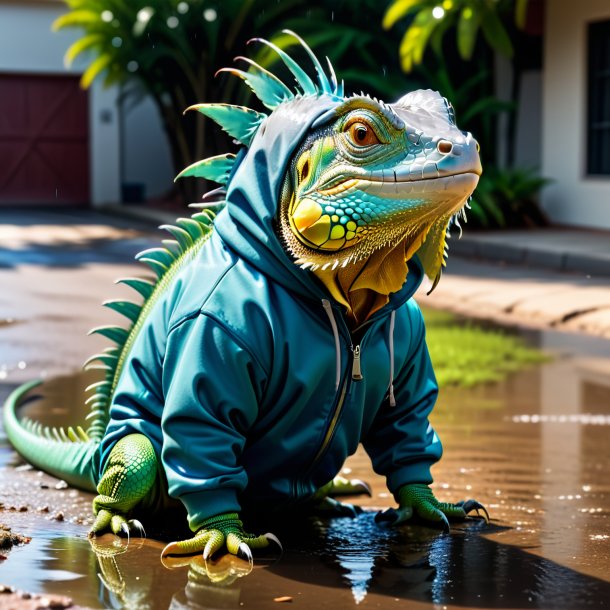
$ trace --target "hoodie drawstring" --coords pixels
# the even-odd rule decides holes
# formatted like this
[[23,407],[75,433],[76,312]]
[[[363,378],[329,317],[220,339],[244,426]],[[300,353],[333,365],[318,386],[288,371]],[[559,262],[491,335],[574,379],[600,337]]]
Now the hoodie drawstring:
[[390,369],[389,397],[389,403],[390,407],[395,407],[396,403],[394,393],[393,379],[394,377],[394,336],[395,314],[395,309],[391,313],[390,321],[389,338]]
[[340,384],[341,372],[341,350],[339,333],[337,325],[330,302],[326,299],[322,299],[322,303],[325,311],[329,319],[333,332],[335,342],[336,356],[336,377],[335,390],[338,390]]
[[[336,359],[336,372],[335,391],[339,388],[341,376],[341,351],[340,338],[337,324],[335,319],[330,301],[326,299],[322,299],[323,307],[329,319],[332,329],[335,341]],[[395,316],[395,311],[392,311],[390,317],[389,340],[390,373],[389,388],[389,404],[392,408],[396,406],[393,381],[394,375],[394,338]]]

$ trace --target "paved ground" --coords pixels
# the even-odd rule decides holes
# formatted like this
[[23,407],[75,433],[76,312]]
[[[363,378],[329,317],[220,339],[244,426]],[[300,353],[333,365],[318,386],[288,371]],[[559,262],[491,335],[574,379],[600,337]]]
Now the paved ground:
[[86,358],[108,343],[99,336],[84,336],[92,327],[119,321],[121,317],[100,305],[104,299],[133,298],[133,291],[124,286],[113,286],[115,279],[144,271],[134,264],[133,257],[139,251],[158,244],[161,233],[150,226],[118,219],[110,216],[79,211],[48,211],[30,210],[19,212],[0,210],[0,383],[20,382],[35,377],[54,376],[71,372],[80,367]]
[[485,232],[466,231],[461,240],[453,239],[451,243],[451,251],[460,256],[488,261],[497,261],[512,264],[524,264],[530,267],[559,271],[574,272],[594,277],[603,276],[610,278],[610,231],[560,228],[538,228],[538,229]]
[[[353,522],[344,520],[322,532],[320,539],[308,535],[318,546],[308,556],[288,550],[281,563],[224,587],[213,587],[209,580],[198,582],[199,566],[186,569],[166,570],[158,560],[161,542],[149,540],[127,552],[111,538],[93,562],[92,548],[84,536],[91,499],[27,468],[13,469],[14,456],[0,436],[0,475],[5,505],[0,516],[10,527],[34,537],[31,543],[12,552],[2,567],[2,580],[28,590],[67,593],[83,606],[107,606],[110,593],[125,607],[151,608],[175,607],[186,607],[197,592],[204,598],[200,606],[235,607],[240,599],[249,607],[269,608],[270,600],[287,594],[308,607],[355,607],[366,596],[370,607],[387,607],[402,599],[412,608],[514,607],[570,608],[608,605],[607,514],[608,478],[606,421],[608,417],[607,341],[594,341],[582,335],[589,357],[592,343],[604,343],[603,358],[589,358],[591,364],[560,359],[544,368],[527,371],[504,384],[483,387],[467,394],[447,390],[435,414],[435,427],[449,449],[434,475],[445,500],[474,496],[493,510],[494,525],[481,533],[476,525],[443,537],[431,530],[381,533],[372,523],[372,512]],[[115,278],[143,272],[133,261],[134,253],[158,243],[161,234],[148,225],[111,216],[75,211],[0,211],[0,403],[16,382],[74,372],[89,355],[108,342],[97,337],[83,337],[90,327],[118,320],[115,313],[98,305],[104,299],[131,296],[131,291],[111,284]],[[607,334],[608,325],[583,323],[593,315],[609,320],[610,280],[451,258],[449,271],[431,297],[420,296],[421,302],[496,319]],[[65,415],[65,405],[79,404],[82,388],[56,380],[64,394],[55,393],[51,382],[45,386],[52,408],[41,405],[47,421]],[[389,506],[392,499],[370,471],[369,463],[355,458],[350,475],[370,479],[375,489],[369,508]]]
[[434,292],[428,298],[422,294],[419,299],[420,303],[472,316],[513,324],[543,328],[548,327],[569,331],[575,331],[610,338],[610,278],[574,273],[547,271],[523,266],[469,260],[450,255],[447,271]]

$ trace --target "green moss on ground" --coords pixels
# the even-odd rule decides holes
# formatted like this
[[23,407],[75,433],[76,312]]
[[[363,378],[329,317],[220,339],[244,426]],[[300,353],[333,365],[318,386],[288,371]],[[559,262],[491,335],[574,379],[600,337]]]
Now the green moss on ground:
[[427,342],[439,386],[455,385],[470,387],[479,384],[500,381],[509,373],[516,371],[526,366],[548,361],[549,356],[534,348],[527,346],[522,338],[500,329],[485,328],[473,321],[461,319],[450,313],[422,307],[427,331]]

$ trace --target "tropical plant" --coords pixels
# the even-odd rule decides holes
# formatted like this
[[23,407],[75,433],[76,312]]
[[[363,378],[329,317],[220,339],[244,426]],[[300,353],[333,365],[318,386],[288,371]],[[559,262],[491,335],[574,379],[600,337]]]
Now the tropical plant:
[[[363,13],[379,24],[384,8],[374,0],[358,0],[342,3],[335,0],[324,0],[313,7],[308,0],[224,0],[213,5],[207,0],[65,0],[70,10],[55,21],[54,29],[79,28],[84,34],[66,52],[66,62],[70,64],[84,53],[90,61],[82,77],[82,86],[87,87],[98,77],[107,85],[119,85],[123,91],[122,100],[150,95],[159,110],[171,148],[174,168],[177,172],[194,161],[226,149],[225,135],[215,128],[208,130],[208,123],[194,112],[182,117],[182,111],[193,104],[208,101],[246,103],[248,94],[236,79],[224,74],[217,78],[213,76],[219,68],[232,65],[235,56],[242,54],[246,41],[256,36],[268,38],[284,49],[293,44],[295,39],[280,33],[284,27],[298,31],[318,53],[331,55],[335,64],[360,65],[359,80],[366,83],[368,73],[379,80],[379,66],[375,57],[378,34],[362,28],[361,17]],[[179,182],[187,201],[196,197],[195,189],[202,189],[200,182],[184,180]],[[261,46],[260,62],[272,62],[272,56]],[[247,71],[248,63],[239,66]],[[388,46],[387,55],[393,57]]]
[[382,22],[384,29],[389,29],[399,21],[407,17],[411,17],[411,22],[402,39],[399,51],[403,69],[408,73],[416,65],[422,62],[425,50],[429,44],[439,53],[444,35],[450,29],[455,29],[456,35],[457,49],[462,59],[468,61],[473,57],[478,35],[481,31],[486,41],[492,49],[508,57],[512,57],[514,48],[509,33],[501,17],[514,11],[516,25],[524,26],[527,9],[527,0],[394,0],[387,9]]
[[487,228],[524,227],[530,227],[548,224],[548,220],[536,201],[536,197],[541,188],[550,182],[547,178],[540,177],[535,169],[514,168],[510,169],[491,166],[485,170],[470,203],[471,209],[469,216],[474,222],[475,226]]

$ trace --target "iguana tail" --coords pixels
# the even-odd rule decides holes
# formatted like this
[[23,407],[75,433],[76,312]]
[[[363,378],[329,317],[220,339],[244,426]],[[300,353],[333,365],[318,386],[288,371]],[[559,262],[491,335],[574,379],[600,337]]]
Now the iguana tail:
[[25,460],[48,473],[65,480],[69,485],[88,491],[96,491],[97,465],[99,441],[90,440],[81,427],[67,429],[43,427],[40,423],[29,420],[18,420],[16,410],[26,394],[42,382],[34,380],[19,387],[11,393],[4,406],[4,428],[10,442]]

